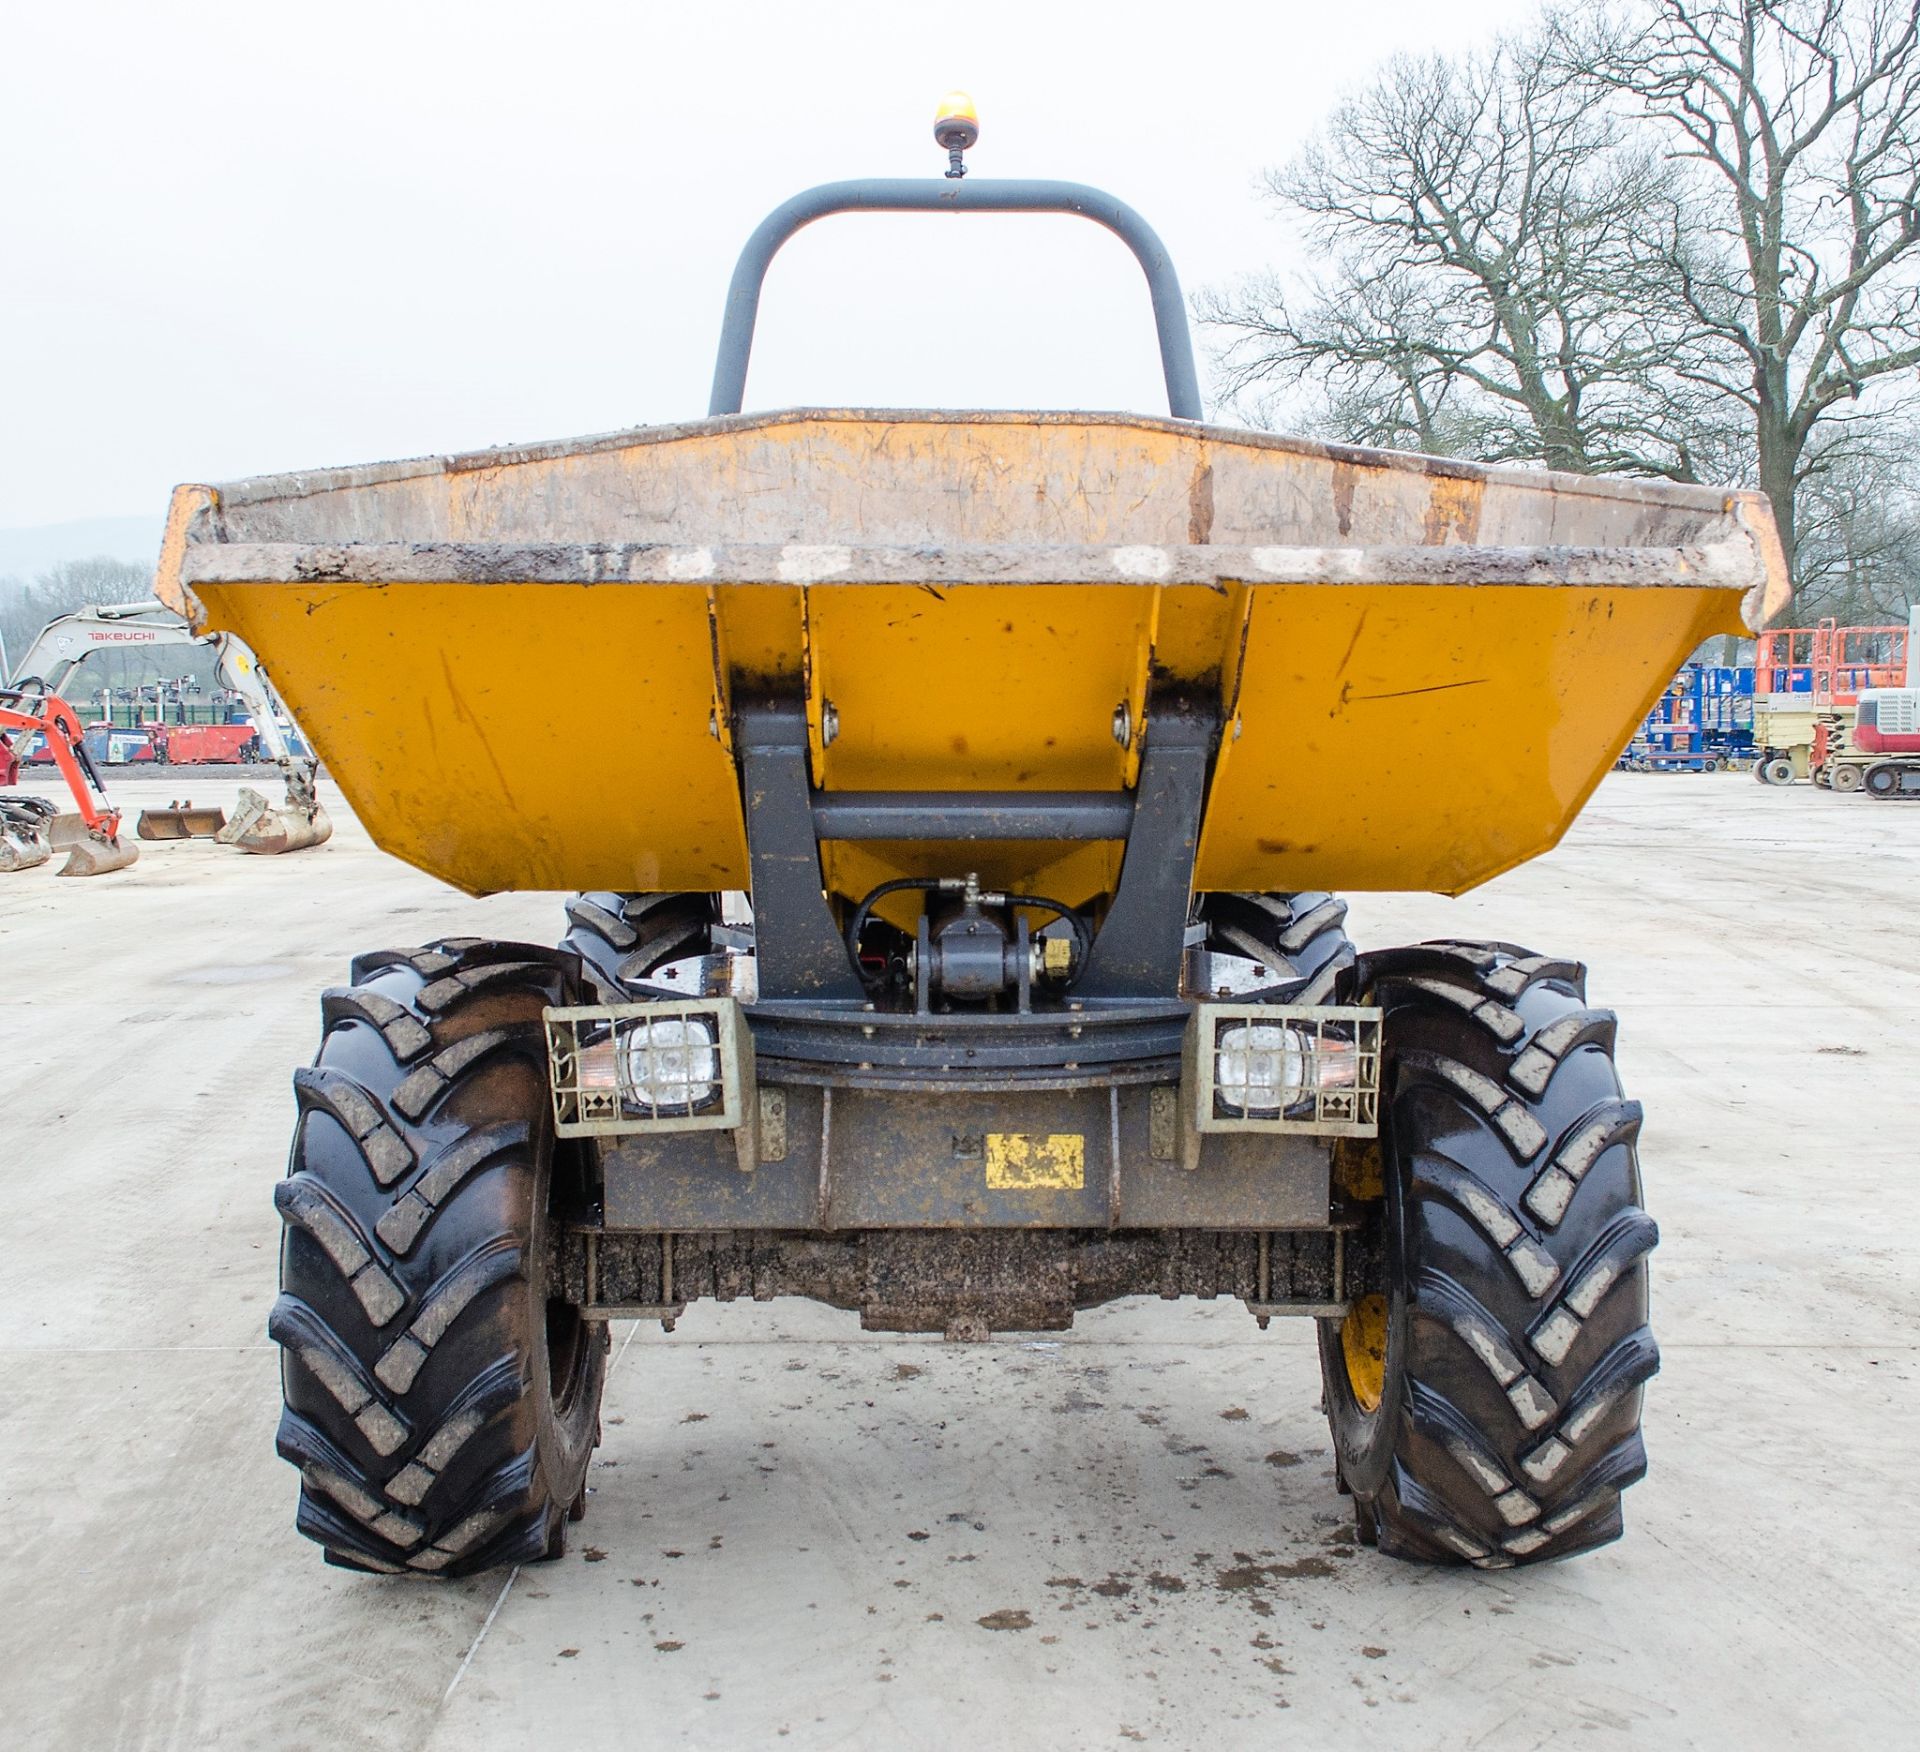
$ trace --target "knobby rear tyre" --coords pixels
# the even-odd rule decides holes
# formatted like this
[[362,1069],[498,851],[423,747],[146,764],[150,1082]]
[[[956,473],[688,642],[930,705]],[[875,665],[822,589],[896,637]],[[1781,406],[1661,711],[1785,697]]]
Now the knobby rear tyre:
[[555,1139],[540,1011],[580,999],[577,959],[544,947],[459,940],[355,959],[351,986],[325,993],[320,1053],[294,1080],[299,1110],[288,1175],[275,1190],[285,1229],[280,1290],[268,1330],[283,1348],[284,1407],[277,1448],[302,1474],[298,1529],[350,1567],[454,1576],[559,1553],[596,1442],[607,1329],[585,1323],[546,1283],[550,1216],[584,1195],[584,1157]]
[[1658,1231],[1642,1209],[1636,1146],[1642,1110],[1623,1097],[1613,1061],[1616,1018],[1584,1004],[1584,968],[1505,945],[1437,943],[1360,958],[1355,987],[1385,1010],[1379,1219],[1385,1267],[1384,1358],[1343,1342],[1341,1322],[1320,1323],[1323,1378],[1339,1473],[1354,1498],[1361,1536],[1400,1557],[1495,1567],[1555,1559],[1605,1543],[1621,1533],[1620,1492],[1646,1471],[1640,1424],[1642,1386],[1659,1365],[1648,1323],[1647,1257]]

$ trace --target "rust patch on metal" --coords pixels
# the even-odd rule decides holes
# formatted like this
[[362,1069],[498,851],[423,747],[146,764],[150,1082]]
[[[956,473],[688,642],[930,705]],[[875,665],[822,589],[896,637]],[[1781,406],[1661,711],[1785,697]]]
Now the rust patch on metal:
[[207,623],[205,608],[183,581],[182,574],[193,522],[202,512],[218,508],[217,490],[204,485],[189,483],[176,487],[171,498],[152,593],[164,605],[186,620],[194,633],[203,632]]
[[1339,534],[1344,537],[1351,535],[1353,498],[1360,470],[1352,463],[1343,460],[1334,462],[1331,473],[1332,499]]
[[1478,479],[1435,475],[1431,477],[1424,528],[1426,545],[1473,544],[1478,538],[1484,483]]
[[1195,545],[1210,543],[1214,517],[1213,469],[1210,464],[1198,461],[1195,467],[1189,489],[1188,543]]

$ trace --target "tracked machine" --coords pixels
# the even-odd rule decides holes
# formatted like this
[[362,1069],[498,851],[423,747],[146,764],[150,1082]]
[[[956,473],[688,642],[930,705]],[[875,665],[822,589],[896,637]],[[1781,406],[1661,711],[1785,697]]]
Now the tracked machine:
[[[575,441],[178,490],[160,588],[184,616],[241,635],[261,656],[377,843],[462,890],[576,889],[558,946],[459,939],[359,954],[323,999],[319,1055],[299,1072],[275,1336],[285,1351],[280,1450],[300,1471],[299,1525],[338,1564],[443,1577],[557,1553],[583,1507],[612,1321],[676,1321],[695,1302],[803,1296],[856,1312],[867,1329],[967,1338],[1068,1327],[1077,1310],[1122,1297],[1237,1298],[1254,1318],[1314,1321],[1339,1473],[1363,1537],[1402,1557],[1497,1566],[1560,1557],[1616,1536],[1622,1490],[1642,1474],[1641,1388],[1654,1371],[1635,1105],[1615,1077],[1615,1017],[1590,1003],[1578,961],[1493,940],[1356,951],[1336,889],[1466,890],[1553,847],[1688,652],[1709,635],[1760,626],[1785,601],[1783,567],[1764,501],[1747,492],[1582,478],[1329,446],[1205,424],[1174,269],[1139,215],[1093,188],[949,177],[816,187],[755,231],[733,279],[708,418]],[[1172,415],[830,410],[739,412],[761,276],[794,230],[842,211],[1079,214],[1119,234],[1147,274]],[[631,714],[618,738],[524,711],[524,674],[548,666]],[[958,106],[939,125],[955,171],[975,126]]]

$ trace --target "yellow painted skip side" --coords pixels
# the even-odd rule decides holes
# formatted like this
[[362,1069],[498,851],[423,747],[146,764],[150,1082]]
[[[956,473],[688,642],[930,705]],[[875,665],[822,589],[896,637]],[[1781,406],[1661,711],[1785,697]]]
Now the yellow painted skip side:
[[1201,841],[1198,883],[1203,889],[1384,889],[1462,892],[1553,847],[1681,664],[1708,635],[1739,631],[1738,593],[1730,590],[1328,586],[1256,586],[1237,710],[1217,765]]
[[402,586],[279,583],[202,586],[211,624],[236,631],[256,651],[273,653],[271,678],[376,843],[395,856],[475,894],[506,890],[707,890],[747,885],[744,827],[732,759],[710,731],[715,674],[707,589],[699,585],[626,588],[562,585],[409,584]]
[[[737,777],[724,735],[728,672],[807,676],[819,780],[830,789],[1119,789],[1131,784],[1139,747],[1115,742],[1113,712],[1124,701],[1137,727],[1152,669],[1219,690],[1230,720],[1203,827],[1198,880],[1205,889],[1465,889],[1554,844],[1671,675],[1703,636],[1738,629],[1738,593],[1729,589],[1314,585],[839,586],[278,582],[198,585],[212,625],[232,629],[268,661],[274,681],[379,845],[466,890],[743,888],[747,856]],[[828,885],[855,894],[890,875],[980,871],[987,883],[1084,901],[1111,887],[1119,848],[829,846]],[[840,734],[822,748],[818,714],[831,700]]]

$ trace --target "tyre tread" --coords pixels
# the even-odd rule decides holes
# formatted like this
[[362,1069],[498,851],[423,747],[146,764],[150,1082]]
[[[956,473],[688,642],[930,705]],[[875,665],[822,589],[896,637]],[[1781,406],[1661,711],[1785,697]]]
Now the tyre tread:
[[[533,1061],[544,1094],[543,1006],[573,999],[581,969],[573,952],[455,938],[417,950],[356,956],[352,986],[325,994],[320,1059],[294,1073],[299,1116],[289,1174],[274,1191],[285,1229],[281,1292],[267,1327],[284,1351],[287,1397],[277,1447],[302,1475],[299,1529],[322,1544],[329,1560],[362,1570],[454,1576],[544,1553],[580,1482],[547,1478],[530,1433],[531,1359],[499,1323],[529,1269],[518,1218],[535,1186],[546,1109],[528,1105],[535,1086],[515,1062]],[[605,1354],[600,1346],[586,1365],[595,1403]]]
[[[1659,1231],[1640,1206],[1636,1150],[1643,1110],[1622,1095],[1612,1065],[1619,1024],[1612,1012],[1587,1005],[1584,966],[1507,944],[1446,941],[1359,957],[1354,987],[1387,1010],[1387,1108],[1407,1140],[1399,1150],[1403,1211],[1416,1266],[1406,1292],[1405,1382],[1387,1472],[1365,1491],[1349,1476],[1358,1515],[1377,1526],[1380,1548],[1398,1555],[1495,1567],[1551,1560],[1604,1543],[1621,1532],[1620,1493],[1645,1472],[1639,1394],[1660,1363],[1646,1319],[1646,1260]],[[1329,1372],[1338,1367],[1338,1333],[1329,1323],[1321,1350]]]

